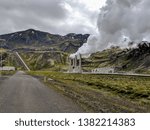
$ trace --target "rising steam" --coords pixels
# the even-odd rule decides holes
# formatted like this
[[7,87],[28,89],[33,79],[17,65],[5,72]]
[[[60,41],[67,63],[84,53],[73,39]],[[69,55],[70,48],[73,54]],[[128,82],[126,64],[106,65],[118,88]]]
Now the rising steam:
[[123,42],[125,37],[127,39],[124,41],[128,41],[141,42],[139,41],[145,40],[150,41],[150,0],[107,0],[106,2],[106,6],[101,8],[100,15],[99,13],[97,25],[98,26],[99,34],[94,36],[90,36],[88,40],[76,53],[77,54],[81,53],[82,54],[90,54],[94,52],[100,51],[111,46],[111,45],[120,46],[127,46],[127,42]]

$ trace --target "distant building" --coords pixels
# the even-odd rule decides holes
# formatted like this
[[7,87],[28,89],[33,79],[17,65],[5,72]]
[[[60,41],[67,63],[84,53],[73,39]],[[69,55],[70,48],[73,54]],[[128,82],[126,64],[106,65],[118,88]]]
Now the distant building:
[[109,74],[115,73],[115,68],[111,67],[105,67],[103,68],[96,68],[92,70],[92,73],[96,73]]
[[15,71],[15,67],[11,66],[2,66],[4,67],[0,67],[0,70],[7,71]]
[[69,57],[69,68],[68,72],[71,73],[82,73],[82,61],[81,54],[77,55],[73,58]]

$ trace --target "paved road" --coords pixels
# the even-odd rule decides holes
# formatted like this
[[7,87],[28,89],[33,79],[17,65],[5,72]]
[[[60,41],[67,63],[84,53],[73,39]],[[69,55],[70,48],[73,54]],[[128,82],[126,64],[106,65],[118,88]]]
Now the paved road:
[[10,79],[5,79],[0,85],[0,112],[15,113],[25,112],[30,113],[30,112],[34,113],[38,112],[43,113],[51,113],[56,112],[54,113],[63,112],[82,112],[82,109],[70,99],[58,93],[54,90],[43,85],[39,80],[35,78],[25,74],[26,73],[19,71],[21,72],[18,72],[14,75],[9,78]]

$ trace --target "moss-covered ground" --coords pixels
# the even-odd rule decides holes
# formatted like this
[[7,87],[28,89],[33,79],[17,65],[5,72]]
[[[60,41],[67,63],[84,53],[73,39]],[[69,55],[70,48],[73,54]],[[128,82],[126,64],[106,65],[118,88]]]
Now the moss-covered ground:
[[[84,107],[86,111],[95,112],[150,112],[150,77],[133,76],[111,75],[103,75],[81,74],[73,74],[56,72],[40,71],[32,71],[28,73],[30,74],[39,77],[49,86],[59,91],[75,100]],[[46,77],[46,81],[45,79],[44,77]]]

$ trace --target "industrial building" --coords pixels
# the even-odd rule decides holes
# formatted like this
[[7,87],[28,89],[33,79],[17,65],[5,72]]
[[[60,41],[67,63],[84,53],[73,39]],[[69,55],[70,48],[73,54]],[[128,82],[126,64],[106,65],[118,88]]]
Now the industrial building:
[[111,67],[105,67],[103,68],[96,68],[92,70],[92,73],[97,73],[108,74],[115,73],[115,68]]
[[11,66],[2,66],[4,67],[0,67],[0,71],[15,71],[15,67]]
[[80,53],[79,55],[75,55],[75,57],[73,58],[69,57],[69,68],[68,72],[71,73],[82,73],[82,58]]

